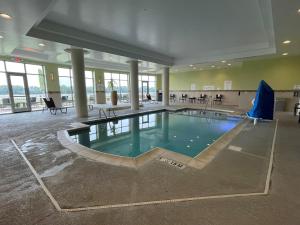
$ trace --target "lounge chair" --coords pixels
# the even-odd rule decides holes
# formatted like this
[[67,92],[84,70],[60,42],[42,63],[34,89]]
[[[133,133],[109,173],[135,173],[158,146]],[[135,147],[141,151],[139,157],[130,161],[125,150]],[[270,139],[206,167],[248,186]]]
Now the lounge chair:
[[[54,102],[52,98],[50,96],[49,101],[47,98],[43,98],[44,101],[46,105],[47,109],[49,109],[49,110],[52,115],[56,115],[57,110],[58,110],[62,111],[60,112],[65,114],[67,113],[67,109],[69,108],[65,107],[57,107]],[[44,107],[43,110],[44,112]]]
[[159,103],[157,101],[153,100],[150,94],[146,94],[147,101],[150,103]]

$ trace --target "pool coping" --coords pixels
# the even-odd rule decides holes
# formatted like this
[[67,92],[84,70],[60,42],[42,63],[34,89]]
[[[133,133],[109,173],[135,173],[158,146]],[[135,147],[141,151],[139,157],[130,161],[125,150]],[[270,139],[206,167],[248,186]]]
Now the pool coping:
[[[147,114],[152,112],[167,111],[172,111],[174,112],[187,109],[194,109],[187,107],[174,109],[170,108],[151,110],[144,111],[136,113],[123,114],[123,115],[111,118],[91,120],[85,122],[81,122],[71,124],[72,128],[58,131],[57,134],[57,138],[61,145],[73,152],[81,156],[91,160],[115,166],[123,166],[136,169],[155,159],[162,157],[175,161],[189,167],[197,169],[202,169],[214,159],[218,153],[228,145],[249,122],[249,120],[244,119],[228,132],[225,133],[214,142],[203,150],[197,155],[193,157],[186,156],[182,154],[174,152],[170,150],[159,147],[155,147],[148,151],[135,157],[130,157],[114,155],[92,149],[77,143],[70,137],[69,132],[76,131],[89,128],[91,123],[109,121],[130,116]],[[220,112],[226,112],[231,113],[234,111],[227,111],[223,110]],[[218,112],[217,110],[211,110]]]

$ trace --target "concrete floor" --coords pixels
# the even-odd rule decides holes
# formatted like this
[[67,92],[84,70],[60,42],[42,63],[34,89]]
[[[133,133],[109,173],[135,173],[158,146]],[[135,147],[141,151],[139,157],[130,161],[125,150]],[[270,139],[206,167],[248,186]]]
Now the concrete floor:
[[[201,170],[186,167],[183,171],[155,160],[147,164],[138,170],[112,166],[88,160],[68,151],[61,146],[56,139],[56,131],[68,128],[71,122],[77,121],[72,110],[68,115],[60,114],[53,116],[48,113],[37,112],[6,115],[0,116],[1,129],[0,134],[0,224],[10,225],[17,224],[106,224],[183,224],[224,225],[262,224],[295,225],[300,224],[300,153],[299,149],[300,126],[292,115],[287,113],[276,115],[279,119],[277,136],[275,148],[274,165],[271,180],[271,189],[269,195],[218,199],[213,199],[133,207],[93,210],[68,213],[59,213],[55,209],[23,159],[11,143],[9,139],[13,138],[36,170],[61,207],[69,208],[111,204],[213,195],[243,193],[263,192],[274,132],[275,122],[267,123],[260,123],[255,127],[249,125],[229,144],[243,148],[241,152],[229,150],[226,146],[208,166]],[[90,117],[96,117],[98,112],[92,111]],[[160,108],[159,104],[150,106]],[[117,112],[124,113],[130,110]]]

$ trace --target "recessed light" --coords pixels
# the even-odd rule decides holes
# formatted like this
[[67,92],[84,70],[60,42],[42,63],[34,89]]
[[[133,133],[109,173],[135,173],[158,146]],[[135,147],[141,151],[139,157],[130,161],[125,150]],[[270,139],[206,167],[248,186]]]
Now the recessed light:
[[46,44],[42,43],[37,44],[42,47],[45,47],[45,45]]
[[287,56],[289,54],[287,52],[282,54],[283,56]]
[[13,18],[9,15],[5,13],[0,13],[0,16],[5,19],[11,19]]
[[225,63],[227,62],[224,60],[220,62]]
[[231,64],[229,63],[226,65],[231,66]]
[[292,42],[290,40],[286,40],[281,43],[285,44],[290,44]]

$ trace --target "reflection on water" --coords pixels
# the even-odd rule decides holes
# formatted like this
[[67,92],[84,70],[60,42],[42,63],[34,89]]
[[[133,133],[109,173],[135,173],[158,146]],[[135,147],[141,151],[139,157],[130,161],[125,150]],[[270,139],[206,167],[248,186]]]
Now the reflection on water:
[[196,155],[223,134],[236,126],[240,119],[228,117],[226,115],[212,112],[203,113],[196,110],[189,110],[175,113],[167,112],[160,112],[131,117],[118,120],[91,125],[89,131],[79,131],[75,134],[70,135],[79,143],[93,149],[112,154],[124,156],[135,157],[155,147],[162,147],[192,157]]

